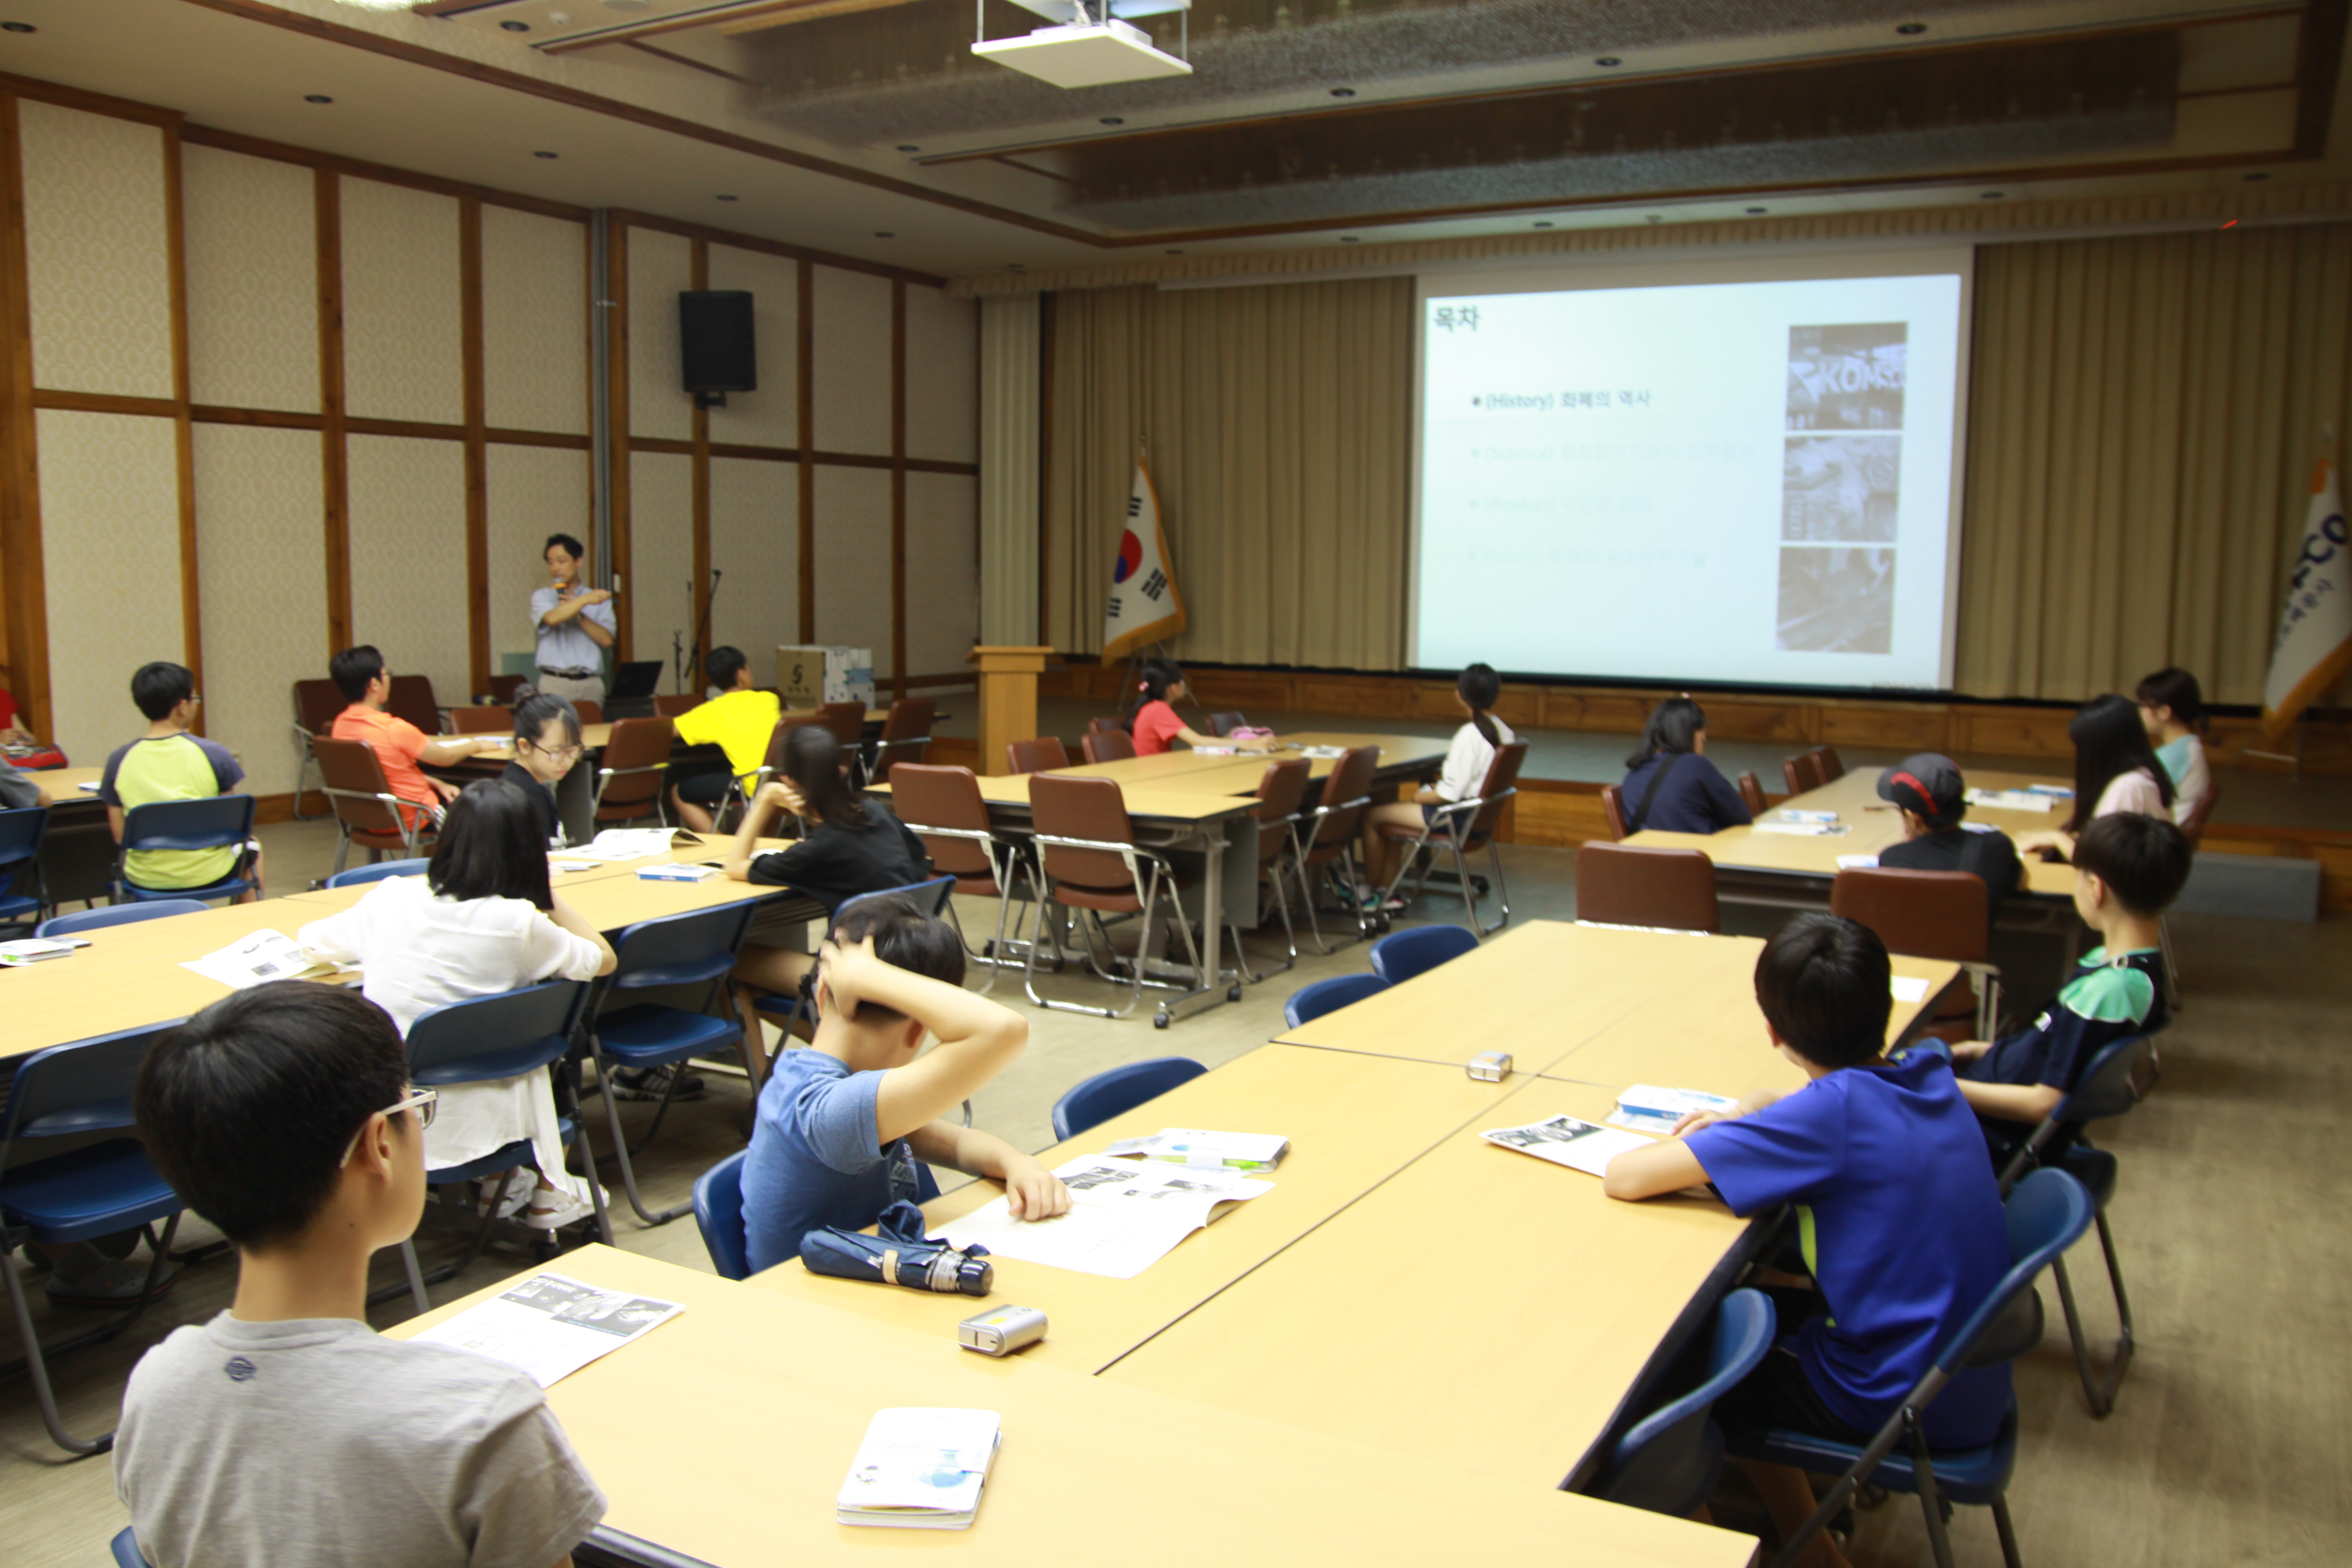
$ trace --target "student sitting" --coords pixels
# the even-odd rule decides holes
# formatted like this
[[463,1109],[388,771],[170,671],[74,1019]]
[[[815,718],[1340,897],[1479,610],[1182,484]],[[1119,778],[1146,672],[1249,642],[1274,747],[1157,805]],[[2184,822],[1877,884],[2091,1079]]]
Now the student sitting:
[[1996,1166],[2003,1166],[2038,1124],[2057,1108],[2098,1050],[2117,1040],[2155,1032],[2168,1024],[2159,920],[2186,880],[2192,855],[2185,837],[2168,817],[2117,812],[2092,820],[2074,845],[2074,908],[2084,921],[2101,931],[2103,943],[2082,956],[2074,973],[2032,1026],[1992,1043],[1971,1041],[1951,1047],[1961,1093],[1983,1122]]
[[1710,835],[1722,827],[1749,824],[1754,819],[1736,790],[1704,756],[1706,735],[1705,713],[1697,703],[1685,696],[1664,700],[1650,716],[1640,747],[1627,759],[1628,773],[1621,787],[1628,835],[1646,829]]
[[[1920,1050],[1891,1064],[1883,1054],[1891,1005],[1889,956],[1877,936],[1858,923],[1822,912],[1795,915],[1767,943],[1754,972],[1757,996],[1772,1046],[1811,1080],[1796,1091],[1756,1090],[1729,1113],[1686,1116],[1673,1138],[1613,1158],[1602,1184],[1611,1197],[1647,1199],[1712,1183],[1735,1215],[1745,1216],[1784,1204],[1796,1205],[1811,1290],[1775,1291],[1786,1333],[1757,1370],[1717,1405],[1717,1417],[1738,1425],[1800,1429],[1851,1443],[1867,1442],[1931,1366],[1936,1352],[2002,1280],[2011,1261],[2001,1203],[1974,1121],[1942,1058]],[[2003,1365],[1960,1373],[1922,1416],[1931,1444],[1963,1447],[1991,1441],[2009,1403],[2010,1369]],[[1809,1517],[1816,1502],[1801,1471],[1751,1464],[1746,1467],[1784,1536]],[[1843,1554],[1822,1534],[1805,1561],[1842,1566]]]
[[[850,898],[919,883],[930,878],[930,860],[923,843],[875,798],[863,796],[848,784],[838,738],[820,724],[796,726],[787,736],[781,778],[763,787],[746,813],[723,864],[730,879],[760,885],[790,887],[824,903],[829,916]],[[739,1007],[755,1062],[763,1047],[753,1001],[760,994],[796,994],[814,957],[764,939],[802,931],[799,921],[764,930],[755,921],[733,971]],[[802,821],[805,837],[781,852],[757,853],[757,841],[779,810]]]
[[[739,648],[724,646],[714,648],[705,660],[706,678],[721,694],[681,714],[674,721],[677,739],[687,745],[717,744],[725,752],[734,780],[749,782],[764,764],[769,743],[781,719],[781,704],[775,694],[754,688],[748,660]],[[684,778],[672,785],[670,797],[683,822],[697,832],[711,833],[730,786],[729,773],[713,772]]]
[[2147,733],[2163,772],[2175,787],[2174,816],[2176,822],[2187,822],[2212,789],[2203,737],[2206,722],[2200,685],[2193,673],[2169,667],[2141,680],[2134,695]]
[[[1068,1212],[1068,1189],[1036,1160],[993,1136],[941,1119],[1009,1065],[1027,1043],[1028,1025],[1016,1013],[961,989],[966,953],[957,931],[903,898],[876,900],[850,912],[824,945],[816,990],[822,1016],[811,1048],[783,1053],[761,1092],[742,1184],[749,1260],[756,1271],[797,1257],[805,1232],[825,1226],[862,1227],[875,1223],[888,1203],[917,1196],[917,1160],[1003,1181],[1014,1215],[1037,1220]],[[938,1038],[933,1049],[919,1057],[927,1031]]]
[[21,722],[18,706],[12,694],[4,688],[0,688],[0,747],[10,752],[5,764],[26,770],[44,770],[68,766],[66,755],[53,746],[46,746]]
[[562,848],[568,845],[555,789],[583,755],[583,731],[577,711],[566,699],[542,691],[517,703],[514,711],[514,759],[500,774],[500,781],[522,790],[539,816],[550,848]]
[[[1498,748],[1515,742],[1517,736],[1492,711],[1502,684],[1493,667],[1478,662],[1465,668],[1457,678],[1454,701],[1469,719],[1453,736],[1440,777],[1433,788],[1421,788],[1411,801],[1391,802],[1373,806],[1366,816],[1360,850],[1370,887],[1384,889],[1395,877],[1405,845],[1384,839],[1377,829],[1385,824],[1417,831],[1435,819],[1435,808],[1478,796]],[[1401,900],[1390,907],[1402,909]]]
[[1904,826],[1904,841],[1883,849],[1876,858],[1881,868],[1936,871],[1967,871],[1979,877],[1986,884],[1989,915],[1996,916],[2001,904],[2014,890],[2023,869],[2013,843],[1999,830],[1978,832],[1961,826],[1967,809],[1963,775],[1955,763],[1940,754],[1920,753],[1883,773],[1876,786],[1879,796],[1898,807]]
[[350,706],[333,721],[331,738],[363,742],[373,749],[392,795],[414,805],[401,807],[404,826],[413,828],[438,820],[445,802],[456,799],[458,786],[423,774],[420,764],[446,768],[498,742],[488,737],[428,738],[412,723],[386,712],[392,677],[377,647],[364,644],[336,653],[330,661],[330,675]]
[[1191,699],[1181,668],[1168,659],[1155,658],[1142,662],[1136,692],[1129,704],[1132,739],[1139,757],[1165,753],[1176,740],[1195,747],[1230,747],[1247,752],[1272,752],[1280,744],[1269,738],[1223,739],[1192,731],[1176,713],[1172,703]]
[[143,1557],[158,1568],[230,1563],[257,1568],[373,1563],[413,1568],[562,1568],[604,1512],[604,1501],[530,1376],[498,1360],[451,1346],[381,1339],[365,1321],[370,1257],[414,1233],[425,1202],[425,1128],[433,1121],[434,1090],[410,1089],[400,1036],[381,1008],[341,988],[290,983],[256,987],[219,1001],[158,1042],[143,1062],[133,1099],[139,1133],[156,1167],[185,1202],[236,1246],[240,1268],[233,1303],[207,1323],[180,1327],[142,1359],[130,1377],[114,1450],[116,1482]]
[[[421,1015],[445,1004],[507,993],[544,980],[584,981],[613,972],[616,955],[596,928],[552,895],[541,818],[520,787],[484,780],[467,786],[447,811],[425,875],[381,880],[352,907],[300,927],[297,941],[321,957],[362,967],[362,994],[386,1010],[404,1037]],[[570,1175],[549,1074],[543,1069],[500,1080],[449,1086],[441,1090],[440,1115],[425,1139],[427,1166],[443,1169],[482,1158],[516,1141],[530,1140],[540,1173],[534,1190],[509,1180],[509,1212],[534,1228],[552,1230],[593,1214],[586,1180]]]
[[2076,836],[2095,818],[2123,811],[2172,818],[2175,786],[2155,753],[2135,703],[2112,692],[2086,701],[2068,725],[2076,755],[2073,815],[2063,830],[2022,834],[2017,841],[2021,851],[2039,851],[2048,859],[2069,860]]
[[[129,810],[152,803],[206,798],[232,793],[245,775],[235,756],[220,743],[189,734],[199,703],[191,671],[174,663],[151,662],[134,673],[131,685],[133,701],[150,722],[145,734],[111,752],[105,764],[98,797],[107,806],[110,830],[121,844]],[[124,857],[123,873],[130,882],[142,889],[197,889],[231,876],[241,852],[234,847],[197,850],[130,850]],[[235,900],[247,903],[261,896],[261,850],[254,846],[249,888]]]
[[11,764],[0,761],[0,809],[10,810],[48,806],[53,803],[49,794],[30,773],[20,771]]

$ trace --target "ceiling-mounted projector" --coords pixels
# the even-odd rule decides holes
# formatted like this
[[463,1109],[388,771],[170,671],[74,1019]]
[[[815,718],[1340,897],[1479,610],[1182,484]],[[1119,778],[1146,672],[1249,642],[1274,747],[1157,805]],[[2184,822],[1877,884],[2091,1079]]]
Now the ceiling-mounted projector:
[[1192,73],[1188,59],[1157,49],[1145,31],[1120,18],[1176,11],[1186,14],[1185,42],[1189,52],[1189,0],[1015,0],[1024,8],[1058,23],[1019,37],[975,40],[971,51],[1064,89],[1101,86]]

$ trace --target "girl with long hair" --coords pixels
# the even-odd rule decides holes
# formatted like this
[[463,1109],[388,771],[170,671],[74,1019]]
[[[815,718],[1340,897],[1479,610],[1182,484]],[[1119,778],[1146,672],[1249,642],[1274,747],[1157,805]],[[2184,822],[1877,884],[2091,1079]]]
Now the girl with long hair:
[[1628,773],[1620,789],[1628,834],[1648,829],[1709,835],[1724,827],[1749,824],[1753,817],[1736,790],[1704,755],[1707,722],[1699,703],[1685,695],[1663,700],[1649,717],[1640,744],[1627,759]]
[[1248,752],[1271,752],[1278,743],[1269,739],[1224,740],[1197,732],[1187,727],[1174,710],[1173,703],[1190,698],[1183,673],[1174,662],[1161,658],[1146,659],[1139,668],[1137,685],[1127,705],[1132,736],[1139,757],[1166,752],[1176,740],[1195,747],[1231,747]]
[[[1514,742],[1517,737],[1493,711],[1502,687],[1498,674],[1486,663],[1474,663],[1459,672],[1454,691],[1454,704],[1467,718],[1452,738],[1441,775],[1433,786],[1419,789],[1411,800],[1391,802],[1372,807],[1364,817],[1360,849],[1370,886],[1364,896],[1369,908],[1397,875],[1405,843],[1383,837],[1380,829],[1384,825],[1417,834],[1435,818],[1439,807],[1478,796],[1497,749]],[[1389,900],[1386,906],[1391,911],[1402,908],[1402,900]]]
[[2136,703],[2118,694],[2107,693],[2085,702],[2069,724],[2068,734],[2075,748],[2074,810],[2063,829],[2024,834],[2018,840],[2021,850],[2042,852],[2047,858],[2070,860],[2075,837],[2092,819],[2117,812],[2134,812],[2171,820],[2176,790],[2154,751]]

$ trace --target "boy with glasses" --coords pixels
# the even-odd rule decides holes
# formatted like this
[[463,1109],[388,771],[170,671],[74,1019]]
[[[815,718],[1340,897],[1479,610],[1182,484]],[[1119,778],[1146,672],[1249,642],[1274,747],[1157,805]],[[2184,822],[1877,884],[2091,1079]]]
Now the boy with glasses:
[[405,1568],[562,1568],[604,1512],[604,1502],[530,1376],[502,1363],[450,1346],[380,1339],[365,1322],[369,1258],[413,1233],[425,1195],[423,1137],[435,1093],[408,1084],[403,1042],[387,1014],[352,992],[291,983],[236,993],[200,1013],[150,1050],[133,1094],[139,1131],[160,1173],[236,1247],[240,1275],[231,1307],[207,1323],[180,1328],[142,1359],[131,1376],[114,1451],[117,1483],[143,1556],[157,1568],[229,1562],[257,1568],[327,1563],[398,1563]]
[[522,788],[539,812],[551,849],[569,847],[555,791],[583,754],[583,730],[573,704],[560,696],[541,691],[517,704],[514,710],[515,758],[500,775],[502,782]]

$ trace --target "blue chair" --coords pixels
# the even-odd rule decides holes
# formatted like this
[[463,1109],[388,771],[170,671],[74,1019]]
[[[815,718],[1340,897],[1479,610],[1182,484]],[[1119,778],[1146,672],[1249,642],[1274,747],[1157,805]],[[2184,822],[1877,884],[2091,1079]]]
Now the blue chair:
[[[731,1154],[703,1173],[695,1184],[692,1205],[697,1223],[716,1271],[723,1279],[739,1281],[749,1277],[748,1238],[742,1214],[742,1174],[749,1150]],[[917,1163],[917,1201],[923,1204],[940,1195],[940,1187],[929,1165]]]
[[1286,1003],[1284,1013],[1286,1026],[1297,1027],[1311,1020],[1347,1006],[1388,988],[1388,982],[1376,974],[1350,974],[1314,982],[1294,993]]
[[330,876],[325,884],[327,889],[377,881],[384,879],[425,874],[430,863],[430,857],[380,861],[336,872]]
[[[47,902],[38,858],[45,837],[50,808],[36,806],[0,812],[0,923],[23,923],[37,920]],[[16,883],[28,872],[35,890],[30,895],[20,890]]]
[[1771,1300],[1758,1289],[1741,1289],[1728,1293],[1719,1304],[1704,1377],[1698,1386],[1640,1420],[1619,1442],[1597,1492],[1609,1501],[1678,1517],[1689,1517],[1706,1502],[1720,1473],[1726,1447],[1722,1431],[1709,1416],[1714,1403],[1750,1373],[1772,1347],[1777,1316]]
[[1464,926],[1431,925],[1396,931],[1374,943],[1369,952],[1372,971],[1391,985],[1401,984],[1475,949],[1480,942],[1476,933]]
[[2159,1075],[2155,1047],[2145,1036],[2109,1044],[2088,1063],[2072,1093],[2039,1125],[2002,1174],[2004,1191],[2030,1167],[2047,1162],[2074,1176],[2092,1195],[2098,1234],[2118,1314],[2119,1333],[2104,1376],[2095,1374],[2063,1257],[2052,1264],[2078,1373],[2092,1415],[2107,1416],[2135,1348],[2133,1320],[2108,1221],[2108,1209],[2120,1173],[2115,1154],[2092,1147],[2081,1138],[2085,1123],[2124,1115],[2152,1090]]
[[1149,1101],[1207,1071],[1202,1064],[1189,1058],[1172,1056],[1148,1059],[1105,1070],[1084,1080],[1066,1091],[1053,1107],[1052,1122],[1056,1140],[1066,1140]]
[[68,935],[95,930],[191,913],[205,913],[207,906],[198,900],[187,899],[160,899],[143,902],[98,907],[54,916],[37,926],[35,936],[43,938]]
[[[70,1453],[88,1456],[110,1449],[113,1434],[80,1440],[65,1430],[46,1370],[46,1356],[113,1338],[134,1323],[156,1291],[178,1223],[182,1204],[134,1137],[107,1139],[28,1163],[14,1163],[23,1141],[129,1130],[135,1126],[130,1098],[149,1042],[182,1023],[180,1019],[44,1049],[22,1060],[0,1121],[0,1264],[41,1414],[52,1440]],[[29,1242],[67,1245],[133,1228],[145,1226],[153,1258],[141,1299],[124,1313],[100,1328],[44,1346],[37,1338],[20,1271],[7,1254]],[[159,1236],[152,1226],[166,1221]]]
[[[421,1015],[412,1023],[405,1042],[412,1083],[438,1088],[504,1079],[549,1069],[568,1056],[589,987],[585,982],[554,982],[437,1006]],[[436,1185],[500,1176],[499,1190],[471,1243],[456,1261],[427,1274],[421,1271],[413,1237],[401,1243],[408,1289],[419,1313],[430,1309],[425,1287],[453,1278],[471,1264],[485,1247],[515,1173],[538,1164],[533,1142],[522,1138],[466,1163],[427,1170],[426,1182]],[[614,1238],[576,1105],[558,1119],[565,1143],[578,1154],[590,1184],[601,1239],[611,1246]]]
[[[646,1208],[639,1194],[613,1089],[613,1073],[623,1068],[646,1069],[679,1064],[697,1055],[740,1047],[743,1025],[711,1009],[720,1003],[755,906],[746,901],[635,923],[620,931],[613,942],[618,962],[614,972],[598,982],[587,1037],[626,1194],[637,1216],[649,1226],[664,1224],[689,1211],[690,1203],[655,1214]],[[602,1011],[617,993],[696,985],[704,987],[701,1005],[695,1009],[649,1002]],[[656,1133],[670,1104],[677,1075],[673,1072],[639,1149]]]
[[[828,938],[845,916],[873,900],[903,896],[911,897],[934,918],[942,918],[949,908],[957,879],[950,874],[916,884],[859,895],[844,901],[835,912],[827,927]],[[787,1031],[803,1015],[802,995],[769,994],[755,998],[754,1010],[773,1019]],[[814,999],[811,995],[809,1016],[814,1023]]]
[[2012,1190],[2007,1201],[2007,1229],[2014,1266],[1947,1342],[1929,1370],[1867,1446],[1858,1447],[1805,1432],[1727,1428],[1727,1448],[1737,1457],[1841,1477],[1774,1561],[1773,1568],[1787,1568],[1864,1482],[1919,1496],[1935,1561],[1945,1568],[1954,1561],[1938,1497],[1950,1502],[1990,1508],[2007,1568],[2021,1568],[2004,1493],[2016,1462],[2018,1414],[2014,1397],[1993,1440],[1977,1448],[1929,1451],[1918,1415],[1958,1373],[2015,1360],[2040,1342],[2044,1320],[2033,1279],[2090,1227],[2094,1211],[2090,1196],[2076,1180],[2060,1170],[2035,1171]]
[[138,1547],[133,1531],[126,1526],[110,1542],[111,1555],[118,1568],[152,1568]]
[[[156,802],[132,808],[126,816],[114,880],[115,897],[134,901],[169,899],[208,900],[234,898],[252,889],[251,868],[255,852],[250,847],[256,805],[255,796],[228,795],[188,800]],[[131,882],[125,868],[129,853],[136,851],[187,851],[234,847],[237,851],[228,876],[200,888],[146,889]]]

